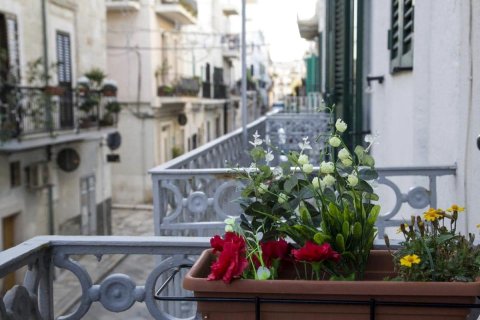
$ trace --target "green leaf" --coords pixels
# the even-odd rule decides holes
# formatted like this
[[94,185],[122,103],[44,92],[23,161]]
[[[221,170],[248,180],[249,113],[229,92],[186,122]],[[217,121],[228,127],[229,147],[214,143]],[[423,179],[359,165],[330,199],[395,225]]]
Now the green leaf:
[[361,162],[363,164],[369,166],[373,168],[375,166],[375,162],[374,158],[370,155],[369,154],[365,154]]
[[270,166],[264,165],[262,165],[258,167],[259,169],[264,175],[269,176],[271,175],[271,171]]
[[284,184],[284,188],[286,192],[290,193],[295,186],[296,186],[298,182],[298,178],[296,176],[292,176],[286,180]]
[[315,234],[313,239],[315,242],[316,243],[320,245],[326,242],[330,241],[331,238],[327,235],[323,233],[319,232]]
[[348,239],[350,231],[350,226],[348,221],[344,221],[342,227],[342,232],[344,239]]
[[265,158],[265,152],[262,148],[258,147],[256,147],[250,150],[250,154],[254,162],[257,162],[264,158]]
[[307,208],[303,205],[302,204],[299,208],[299,212],[301,220],[304,224],[311,225],[313,225],[311,216]]
[[370,185],[370,184],[365,181],[361,179],[359,179],[358,183],[355,187],[356,190],[365,192],[370,193],[374,193],[373,189]]
[[353,237],[358,240],[359,239],[361,238],[362,234],[362,227],[361,223],[357,221],[354,225],[353,228]]
[[361,168],[358,172],[358,176],[360,179],[367,180],[373,180],[378,178],[378,174],[376,170],[369,168]]
[[362,161],[364,157],[366,154],[365,149],[361,146],[356,146],[354,152],[358,159],[361,164],[362,162]]
[[325,188],[324,193],[323,193],[325,198],[329,201],[335,203],[336,201],[336,196],[334,192],[331,188]]
[[345,242],[344,238],[342,234],[338,233],[336,236],[336,240],[335,242],[339,251],[342,252],[346,251],[345,250]]
[[377,201],[379,200],[379,196],[377,194],[373,193],[364,193],[363,198],[366,200]]
[[336,169],[338,174],[343,177],[346,177],[353,172],[353,166],[351,166],[347,167],[343,165],[341,161],[337,161],[336,165]]

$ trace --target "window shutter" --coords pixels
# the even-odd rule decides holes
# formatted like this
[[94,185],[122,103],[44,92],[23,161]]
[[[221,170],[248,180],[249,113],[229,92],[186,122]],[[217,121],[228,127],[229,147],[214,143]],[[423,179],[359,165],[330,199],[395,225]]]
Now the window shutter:
[[389,32],[389,44],[391,64],[391,72],[393,73],[399,71],[412,70],[413,66],[413,47],[414,25],[414,6],[412,0],[392,0],[391,28]]
[[402,67],[413,67],[413,46],[414,24],[414,9],[413,0],[403,0],[403,24],[402,55]]
[[67,34],[58,32],[56,37],[57,53],[57,61],[58,65],[57,70],[58,80],[59,84],[65,84],[70,85],[72,81],[71,66],[72,68],[71,59],[71,55],[70,36]]
[[20,67],[19,54],[18,35],[18,31],[16,18],[12,16],[7,16],[6,20],[6,24],[8,47],[8,58],[9,62],[10,74],[12,76],[12,80],[17,83],[20,81]]

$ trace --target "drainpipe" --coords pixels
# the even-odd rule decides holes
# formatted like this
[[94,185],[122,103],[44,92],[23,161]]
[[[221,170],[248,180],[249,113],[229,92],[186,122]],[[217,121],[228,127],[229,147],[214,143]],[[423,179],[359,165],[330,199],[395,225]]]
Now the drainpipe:
[[242,65],[241,93],[242,115],[242,129],[243,127],[242,136],[242,140],[244,149],[247,150],[248,145],[247,132],[247,83],[246,60],[246,0],[242,0],[242,41],[241,45]]
[[[42,22],[43,44],[43,56],[44,76],[45,86],[49,86],[48,53],[48,46],[47,23],[46,0],[42,0]],[[53,192],[53,185],[50,183],[48,183],[48,229],[50,235],[55,234],[54,217]],[[51,108],[50,107],[50,99],[46,99],[46,122],[49,127],[50,134],[53,133]],[[50,162],[51,154],[51,147],[47,145],[47,158]]]

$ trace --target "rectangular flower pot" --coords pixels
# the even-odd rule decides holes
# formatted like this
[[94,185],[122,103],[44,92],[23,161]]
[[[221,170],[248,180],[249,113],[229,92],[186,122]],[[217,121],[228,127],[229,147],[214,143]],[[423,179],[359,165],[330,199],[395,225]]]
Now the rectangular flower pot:
[[[467,308],[425,307],[411,306],[395,306],[384,304],[388,302],[403,304],[413,303],[470,304],[475,302],[475,297],[480,295],[480,283],[440,282],[412,282],[382,281],[385,277],[394,275],[391,254],[387,251],[373,250],[370,255],[365,281],[315,281],[282,279],[261,281],[251,280],[234,280],[229,285],[221,281],[208,281],[207,276],[210,271],[210,265],[215,259],[211,249],[203,252],[200,257],[185,277],[183,287],[194,292],[196,297],[207,298],[242,298],[283,299],[326,300],[340,301],[339,304],[312,303],[308,304],[261,302],[260,307],[260,319],[265,320],[309,319],[336,320],[371,320],[370,314],[372,298],[375,302],[375,320],[454,320],[466,319],[471,310]],[[198,310],[205,319],[255,319],[255,303],[231,302],[203,302],[198,302]]]

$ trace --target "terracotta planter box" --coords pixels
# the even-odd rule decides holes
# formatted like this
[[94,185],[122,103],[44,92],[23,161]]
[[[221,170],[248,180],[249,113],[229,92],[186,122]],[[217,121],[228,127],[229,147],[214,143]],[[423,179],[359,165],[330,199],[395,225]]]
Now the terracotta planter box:
[[[371,252],[366,274],[366,281],[326,281],[280,280],[257,281],[253,280],[235,280],[228,285],[220,281],[206,281],[210,266],[215,257],[211,249],[204,251],[186,276],[183,283],[185,289],[194,291],[195,297],[227,297],[250,298],[254,297],[280,299],[335,300],[362,301],[367,302],[374,298],[377,302],[448,303],[470,304],[475,302],[475,297],[480,295],[480,283],[408,282],[382,281],[385,277],[393,275],[393,266],[390,254],[386,251],[375,250]],[[260,319],[265,320],[281,320],[294,319],[311,320],[315,319],[330,320],[370,320],[370,305],[275,304],[266,302],[261,304]],[[466,308],[412,307],[399,307],[376,305],[375,320],[455,320],[466,319],[470,311]],[[198,302],[198,309],[205,319],[255,319],[255,303],[223,302]]]

